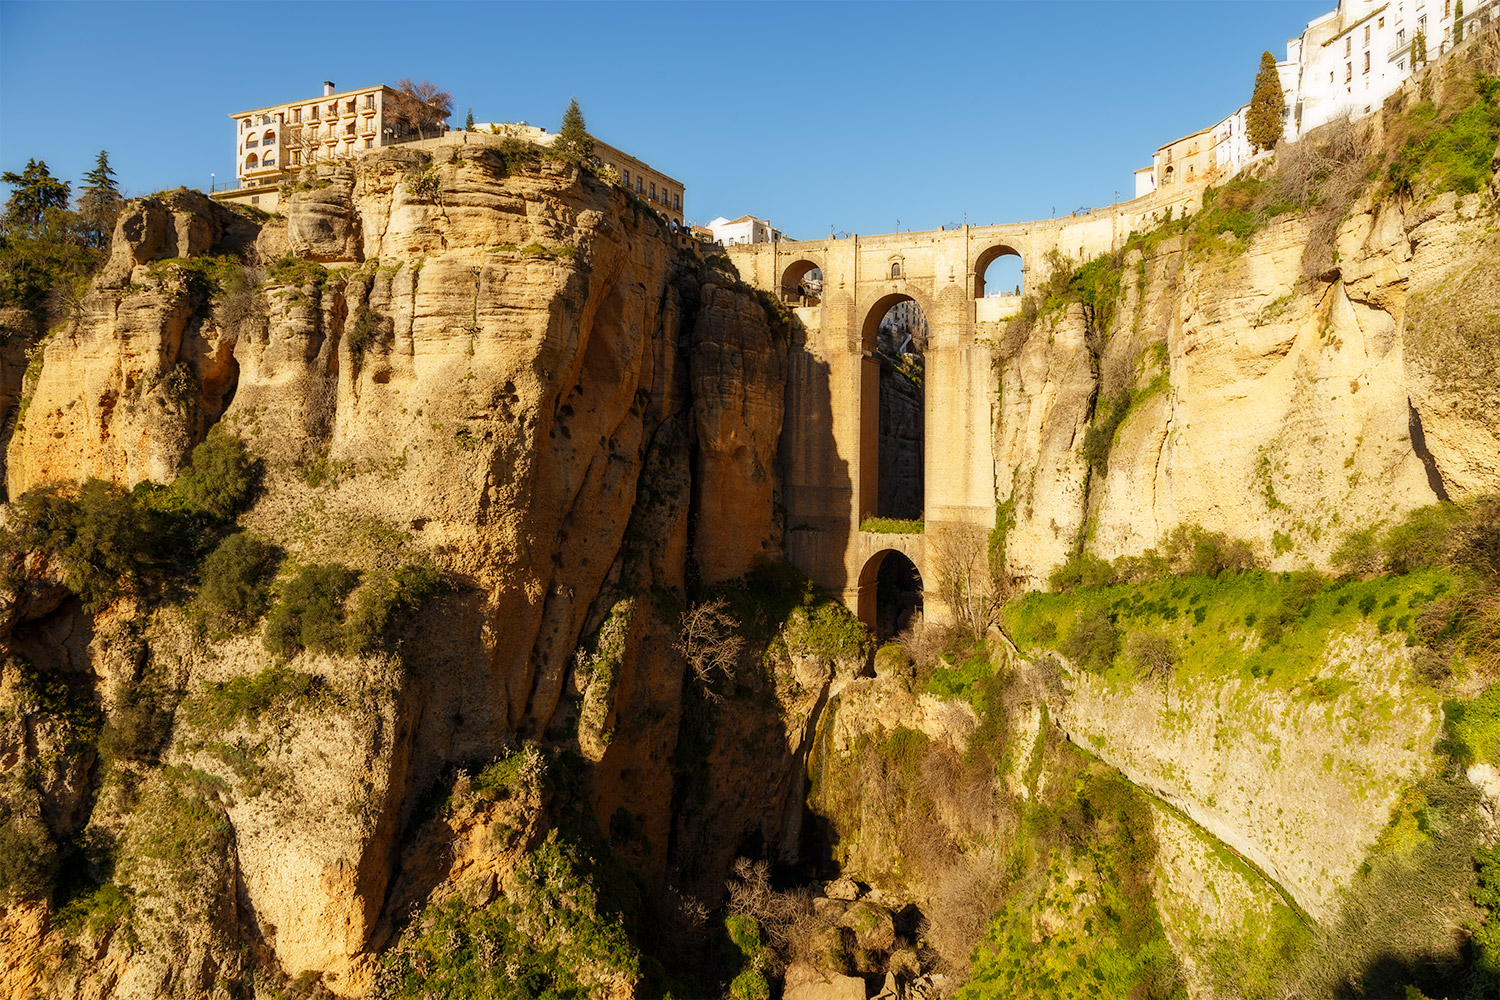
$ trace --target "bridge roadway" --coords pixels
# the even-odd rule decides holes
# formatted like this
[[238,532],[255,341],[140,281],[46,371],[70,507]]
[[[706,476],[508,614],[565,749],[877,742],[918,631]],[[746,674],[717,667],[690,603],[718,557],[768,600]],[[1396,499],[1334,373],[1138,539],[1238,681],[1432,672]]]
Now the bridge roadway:
[[[994,527],[997,501],[993,441],[999,406],[990,345],[998,342],[1004,321],[1018,312],[1022,296],[1044,278],[1054,249],[1076,264],[1121,247],[1132,232],[1149,230],[1171,209],[1179,214],[1201,205],[1201,188],[1182,187],[1081,215],[1045,221],[918,232],[731,246],[724,250],[746,283],[783,297],[795,314],[782,442],[788,558],[869,625],[875,621],[875,580],[881,561],[892,551],[902,551],[915,565],[927,589],[924,612],[934,621],[952,618],[938,597],[934,537],[962,525],[987,533]],[[924,378],[924,534],[896,535],[859,530],[864,519],[878,514],[880,365],[874,351],[879,322],[893,304],[915,300],[930,323]],[[1010,254],[1022,259],[1022,295],[987,295],[983,277],[990,262]],[[821,297],[799,295],[799,283],[816,267],[822,274]]]

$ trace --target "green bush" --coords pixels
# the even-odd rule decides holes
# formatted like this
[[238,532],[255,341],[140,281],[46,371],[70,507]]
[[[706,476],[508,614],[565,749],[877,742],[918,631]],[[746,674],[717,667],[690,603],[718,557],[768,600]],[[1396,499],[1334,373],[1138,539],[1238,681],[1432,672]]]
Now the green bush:
[[253,625],[268,609],[270,601],[270,583],[281,555],[280,549],[246,533],[236,533],[225,539],[203,563],[199,596],[208,611],[220,625],[233,629]]
[[1168,636],[1157,632],[1136,632],[1131,635],[1127,643],[1127,654],[1133,666],[1143,676],[1164,680],[1170,678],[1178,660],[1177,644]]
[[0,823],[0,903],[44,898],[51,893],[59,866],[58,849],[39,818],[11,814]]
[[1419,508],[1409,513],[1404,520],[1387,531],[1382,542],[1386,565],[1395,572],[1409,572],[1417,567],[1449,564],[1457,549],[1460,536],[1469,521],[1463,509],[1452,503],[1440,503]]
[[771,993],[770,987],[763,973],[756,969],[746,969],[737,975],[730,985],[730,996],[735,1000],[769,1000]]
[[358,581],[358,574],[349,568],[335,564],[302,566],[295,576],[285,583],[265,626],[264,645],[277,656],[290,657],[304,650],[320,653],[337,651],[343,647],[345,599]]
[[1105,585],[1115,581],[1115,572],[1112,564],[1086,551],[1075,553],[1053,571],[1049,579],[1051,589],[1059,591]]
[[102,756],[146,764],[159,763],[160,755],[170,736],[173,717],[172,708],[166,695],[153,685],[135,685],[109,715],[100,734],[99,747]]
[[243,720],[255,720],[277,705],[296,705],[316,695],[322,688],[322,682],[314,675],[294,672],[284,665],[274,665],[253,676],[240,676],[226,682],[205,685],[202,693],[182,703],[180,711],[187,723],[196,729],[207,732],[221,732],[233,727]]
[[201,443],[194,448],[190,464],[182,470],[172,486],[187,509],[202,512],[222,520],[229,520],[241,513],[248,504],[254,488],[257,469],[244,444],[221,426],[215,426]]
[[1103,606],[1094,606],[1085,609],[1078,614],[1059,646],[1059,650],[1082,668],[1098,672],[1107,668],[1113,661],[1119,650],[1120,638],[1118,629],[1113,618]]
[[403,618],[419,610],[426,600],[441,589],[442,581],[436,570],[426,565],[405,564],[393,573],[381,573],[370,576],[353,594],[349,604],[344,629],[344,651],[350,655],[359,655],[372,649],[384,640],[391,628]]

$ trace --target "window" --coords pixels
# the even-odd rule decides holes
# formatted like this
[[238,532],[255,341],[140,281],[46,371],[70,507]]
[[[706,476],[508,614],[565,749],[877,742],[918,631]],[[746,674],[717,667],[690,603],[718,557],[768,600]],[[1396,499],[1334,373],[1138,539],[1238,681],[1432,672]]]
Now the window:
[[1364,58],[1363,73],[1367,74],[1370,72],[1371,62],[1370,54],[1368,51],[1364,53]]
[[374,94],[367,94],[364,99],[364,107],[367,109],[374,109]]
[[337,117],[337,102],[331,102],[327,108],[327,112],[330,117]]
[[346,126],[345,134],[348,136],[354,135],[356,130],[356,124],[353,122],[349,122]]
[[291,165],[296,166],[301,164],[301,155],[299,150],[293,150],[290,155],[291,157]]
[[1377,28],[1382,29],[1384,28],[1385,17],[1379,17],[1377,24]]
[[1352,36],[1346,36],[1346,52],[1345,50],[1346,57],[1352,54]]
[[902,277],[902,264],[899,262],[893,262],[891,266],[891,271],[890,278],[895,279]]
[[674,210],[681,211],[681,197],[680,193],[674,195]]
[[364,141],[364,148],[369,149],[373,148],[373,138],[366,138]]
[[623,184],[627,189],[630,185],[630,176],[628,170],[624,170],[623,173]]
[[356,101],[353,99],[349,99],[346,103],[346,113],[353,114],[356,109]]
[[302,120],[302,110],[300,107],[293,110],[293,123],[300,123]]
[[1352,63],[1346,63],[1346,84],[1352,80]]
[[247,170],[252,170],[257,168],[258,164],[258,158],[256,154],[253,153],[248,155],[245,162],[245,166]]
[[1444,17],[1451,17],[1451,0],[1445,0],[1444,5]]
[[1418,32],[1425,32],[1427,19],[1425,14],[1418,19]]
[[1366,47],[1370,44],[1371,36],[1371,26],[1367,24],[1364,26],[1363,43]]
[[656,199],[656,186],[654,182],[650,184],[649,191],[649,196],[650,200],[655,201]]
[[1404,73],[1406,68],[1404,59],[1398,60],[1398,73]]
[[318,106],[314,105],[309,109],[309,116],[311,120],[316,121],[320,118]]
[[636,182],[636,191],[638,194],[643,192],[643,183],[642,179],[638,175]]
[[1405,43],[1405,32],[1403,28],[1397,32],[1396,41],[1398,47]]

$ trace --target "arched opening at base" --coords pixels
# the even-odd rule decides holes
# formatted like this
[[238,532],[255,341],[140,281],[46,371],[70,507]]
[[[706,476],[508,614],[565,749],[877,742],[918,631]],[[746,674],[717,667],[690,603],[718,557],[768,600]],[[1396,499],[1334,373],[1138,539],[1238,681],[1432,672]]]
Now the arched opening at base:
[[860,618],[874,633],[878,643],[884,643],[922,618],[923,603],[921,575],[916,566],[905,554],[895,550],[883,550],[871,558],[862,571],[860,583]]

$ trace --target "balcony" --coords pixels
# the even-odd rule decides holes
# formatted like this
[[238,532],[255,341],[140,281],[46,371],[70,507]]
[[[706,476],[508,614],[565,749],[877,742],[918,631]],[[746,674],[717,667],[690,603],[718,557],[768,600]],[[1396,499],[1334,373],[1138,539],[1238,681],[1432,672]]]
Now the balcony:
[[246,140],[244,144],[244,148],[247,149],[257,148],[259,145],[259,138],[252,138]]

